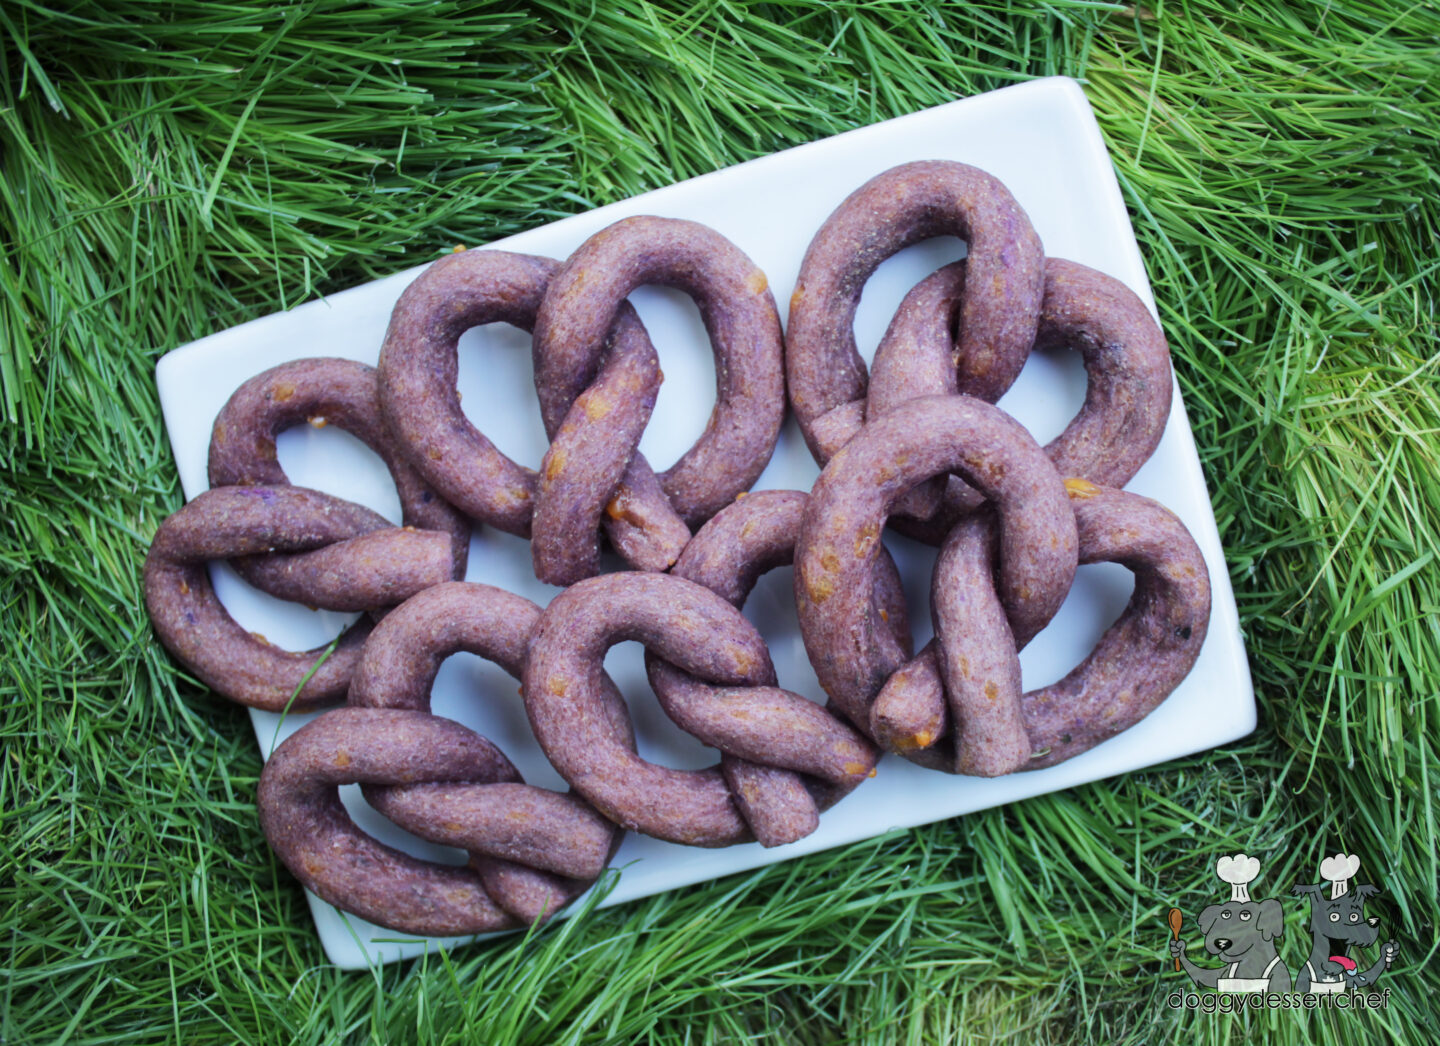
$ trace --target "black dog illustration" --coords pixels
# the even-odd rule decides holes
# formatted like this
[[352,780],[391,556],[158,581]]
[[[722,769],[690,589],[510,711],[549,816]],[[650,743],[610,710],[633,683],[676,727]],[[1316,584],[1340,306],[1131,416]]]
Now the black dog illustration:
[[1249,897],[1248,884],[1259,875],[1259,860],[1241,854],[1219,858],[1216,874],[1231,886],[1231,899],[1227,902],[1206,907],[1200,914],[1199,923],[1207,952],[1227,964],[1217,968],[1200,967],[1185,955],[1187,944],[1176,936],[1170,946],[1171,954],[1195,983],[1223,993],[1246,992],[1285,992],[1291,989],[1291,974],[1279,957],[1276,943],[1283,934],[1284,912],[1280,903],[1272,899],[1254,901]]
[[1314,885],[1299,885],[1294,888],[1295,895],[1310,898],[1312,945],[1307,960],[1297,973],[1296,988],[1303,993],[1350,992],[1373,984],[1391,964],[1398,953],[1398,944],[1390,939],[1381,948],[1378,958],[1368,969],[1361,971],[1349,954],[1351,947],[1369,947],[1379,938],[1378,917],[1364,916],[1364,901],[1380,892],[1376,886],[1367,884],[1351,887],[1349,881],[1359,870],[1359,858],[1354,855],[1337,854],[1321,861],[1322,882]]

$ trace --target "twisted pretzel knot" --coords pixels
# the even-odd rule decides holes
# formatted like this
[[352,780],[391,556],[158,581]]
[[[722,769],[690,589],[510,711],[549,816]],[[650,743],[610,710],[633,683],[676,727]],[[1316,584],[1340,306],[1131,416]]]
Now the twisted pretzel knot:
[[[543,613],[533,635],[523,677],[527,711],[543,750],[560,774],[609,818],[627,828],[670,841],[716,848],[755,838],[771,844],[788,841],[813,824],[813,815],[788,772],[812,775],[847,790],[871,774],[876,752],[862,737],[803,698],[778,688],[769,654],[759,633],[730,603],[701,585],[669,574],[610,574],[579,582],[557,596]],[[667,710],[723,754],[722,767],[681,772],[647,762],[621,743],[614,724],[603,715],[598,679],[605,650],[623,639],[645,644],[652,681]]]
[[[295,876],[322,899],[381,925],[420,935],[458,935],[513,928],[549,914],[584,885],[560,878],[593,879],[604,868],[614,827],[570,797],[523,785],[515,768],[493,744],[452,720],[406,709],[342,708],[325,713],[283,742],[264,765],[257,794],[262,827],[273,849]],[[470,865],[461,868],[422,860],[382,844],[355,826],[340,801],[337,786],[361,782],[368,800],[384,815],[424,839],[470,850]]]
[[[716,361],[717,401],[704,433],[673,466],[656,477],[638,451],[638,433],[628,445],[612,447],[609,453],[636,461],[637,485],[605,505],[608,516],[640,528],[667,509],[688,527],[697,526],[731,502],[760,476],[775,447],[785,411],[782,336],[778,312],[764,273],[730,241],[705,225],[685,220],[640,216],[620,220],[589,238],[566,262],[545,294],[535,325],[535,372],[543,419],[554,440],[544,462],[535,515],[535,560],[538,578],[562,585],[596,573],[598,555],[593,526],[584,534],[575,531],[563,507],[590,483],[576,452],[604,437],[603,420],[615,403],[603,390],[586,389],[599,363],[605,335],[627,294],[649,282],[678,288],[696,300]],[[676,547],[655,558],[652,569],[667,568],[680,552]]]
[[890,512],[909,490],[928,478],[955,470],[993,502],[999,514],[1000,549],[994,582],[1016,641],[1023,645],[1051,619],[1068,592],[1078,561],[1076,523],[1062,481],[1044,452],[1024,428],[999,409],[967,396],[934,396],[907,402],[869,424],[836,454],[817,481],[804,514],[795,554],[795,592],[802,639],[822,685],[837,707],[861,729],[870,730],[871,705],[884,683],[910,658],[875,609],[872,577],[881,550],[880,533]]
[[[526,785],[499,751],[489,749],[458,777],[431,763],[427,748],[408,750],[407,744],[429,745],[435,737],[481,738],[430,724],[430,689],[443,660],[461,649],[491,660],[518,679],[539,608],[523,598],[486,585],[449,582],[421,592],[388,615],[372,632],[349,690],[350,709],[387,709],[403,715],[397,719],[338,718],[330,723],[320,740],[307,739],[294,767],[261,798],[267,833],[296,876],[332,903],[387,926],[419,932],[469,933],[535,922],[553,913],[594,881],[620,840],[615,828],[582,799]],[[344,864],[315,860],[315,851],[350,850],[362,855],[386,850],[336,813],[333,789],[337,772],[355,765],[362,752],[367,766],[357,772],[366,800],[386,817],[422,838],[468,849],[471,875],[390,853],[382,882],[372,877],[357,894]],[[424,896],[437,875],[445,882],[465,881],[465,910],[441,916],[423,900],[417,912],[413,896]],[[609,714],[623,728],[627,722],[618,693],[611,686],[605,696]],[[293,838],[314,829],[318,817],[329,839]],[[411,733],[402,737],[380,729],[389,724]],[[407,782],[396,775],[418,760]]]
[[[464,577],[470,530],[467,520],[432,490],[408,463],[382,422],[375,369],[354,361],[336,358],[309,358],[281,364],[246,381],[231,396],[214,422],[209,453],[209,477],[212,488],[232,485],[278,487],[291,485],[276,455],[276,438],[282,431],[305,422],[318,426],[334,424],[357,437],[383,460],[395,484],[401,505],[403,525],[452,535],[453,577]],[[234,565],[247,582],[278,598],[318,605],[308,592],[294,590],[295,575],[286,555],[260,556]]]
[[[403,292],[394,310],[379,360],[378,374],[381,405],[387,422],[417,470],[452,503],[471,516],[507,532],[529,538],[535,506],[536,473],[505,456],[463,415],[457,390],[458,340],[471,327],[501,321],[531,331],[542,297],[560,263],[544,258],[497,251],[469,251],[437,260]],[[660,380],[657,357],[633,309],[620,307],[592,380],[618,406],[606,416],[610,429],[604,442],[621,443],[638,438],[651,412]],[[627,462],[610,462],[610,470],[596,480],[610,491],[644,485]],[[598,525],[603,516],[604,501],[577,508]],[[604,521],[613,542],[618,522]]]
[[[837,784],[825,779],[833,774],[828,761],[808,764],[808,779],[795,771],[797,759],[807,754],[791,752],[786,742],[796,717],[809,722],[817,735],[833,737],[846,748],[855,741],[849,731],[816,705],[798,702],[788,691],[753,688],[737,696],[706,683],[653,655],[647,655],[648,676],[664,710],[682,729],[726,752],[720,766],[740,811],[761,844],[770,847],[799,839],[818,827],[819,814],[851,791],[861,779],[851,774]],[[761,574],[792,562],[795,539],[808,496],[800,492],[772,490],[750,494],[716,515],[697,533],[673,569],[672,574],[705,586],[740,610]],[[887,552],[878,561],[874,578],[879,611],[901,643],[910,643],[903,589],[895,566]]]
[[370,627],[363,619],[347,630],[328,659],[315,668],[323,649],[289,653],[237,625],[215,596],[206,571],[206,561],[222,559],[243,563],[242,558],[272,552],[290,552],[284,570],[287,589],[303,593],[309,605],[336,610],[370,610],[394,605],[448,578],[453,564],[450,534],[397,528],[366,508],[306,488],[230,486],[206,491],[168,518],[156,531],[144,567],[145,599],[155,630],[168,650],[213,689],[242,704],[273,711],[310,709],[342,698]]
[[1056,765],[1131,727],[1155,708],[1187,676],[1203,645],[1210,613],[1210,584],[1202,554],[1178,517],[1148,498],[1071,479],[1065,483],[1077,520],[1080,563],[1121,562],[1135,573],[1135,588],[1127,607],[1080,665],[1055,684],[1022,694],[1017,646],[991,580],[994,563],[994,520],[978,515],[959,524],[946,540],[935,569],[931,598],[937,637],[914,660],[892,676],[871,707],[871,729],[885,747],[902,750],[922,765],[987,776]]
[[[403,293],[394,313],[380,361],[382,404],[419,471],[468,513],[513,533],[531,537],[536,577],[554,584],[570,584],[597,571],[601,526],[627,563],[644,570],[667,570],[689,539],[691,527],[713,514],[758,477],[775,446],[784,409],[779,319],[764,276],[729,240],[696,223],[660,218],[632,218],[617,223],[586,241],[565,264],[497,252],[470,252],[437,262]],[[717,405],[704,435],[672,468],[656,477],[637,448],[661,381],[658,357],[624,296],[649,281],[678,286],[698,301],[717,359]],[[552,441],[538,475],[502,456],[462,415],[455,391],[456,342],[465,329],[495,319],[533,330],[535,374],[545,428]]]

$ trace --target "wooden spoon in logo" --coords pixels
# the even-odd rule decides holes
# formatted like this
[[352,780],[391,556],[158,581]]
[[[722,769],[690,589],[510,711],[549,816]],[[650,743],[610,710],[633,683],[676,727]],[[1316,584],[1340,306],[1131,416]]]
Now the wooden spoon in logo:
[[[1174,939],[1178,941],[1181,927],[1183,920],[1183,915],[1179,908],[1170,908],[1168,915],[1168,923]],[[1174,968],[1175,972],[1180,972],[1181,964],[1178,955],[1174,960]]]

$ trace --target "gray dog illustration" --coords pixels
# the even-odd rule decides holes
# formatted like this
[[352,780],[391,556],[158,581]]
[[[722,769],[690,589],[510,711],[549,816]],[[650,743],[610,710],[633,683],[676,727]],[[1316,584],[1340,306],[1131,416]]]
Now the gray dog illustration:
[[1356,855],[1337,854],[1321,861],[1322,883],[1295,886],[1294,894],[1310,899],[1312,946],[1304,966],[1298,971],[1297,990],[1303,993],[1348,992],[1374,984],[1398,953],[1398,944],[1392,939],[1383,944],[1376,960],[1368,969],[1361,971],[1349,953],[1352,947],[1369,947],[1379,938],[1378,917],[1364,916],[1365,900],[1380,893],[1376,886],[1367,884],[1351,887],[1350,880],[1358,873],[1360,861]]
[[1291,987],[1291,973],[1278,956],[1277,942],[1284,932],[1284,912],[1280,903],[1272,899],[1257,901],[1250,898],[1247,885],[1259,875],[1259,861],[1244,854],[1220,858],[1216,866],[1216,874],[1231,886],[1231,898],[1228,902],[1207,906],[1198,919],[1207,952],[1226,964],[1217,968],[1199,967],[1184,954],[1188,944],[1177,936],[1170,944],[1171,954],[1195,983],[1223,993],[1289,991]]

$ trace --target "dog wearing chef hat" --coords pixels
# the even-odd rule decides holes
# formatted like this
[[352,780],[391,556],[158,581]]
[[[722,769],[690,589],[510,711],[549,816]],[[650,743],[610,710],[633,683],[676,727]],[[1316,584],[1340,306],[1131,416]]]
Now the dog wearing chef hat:
[[1213,988],[1219,993],[1288,992],[1292,984],[1290,971],[1280,959],[1276,943],[1284,933],[1284,911],[1280,902],[1270,899],[1256,901],[1249,895],[1249,884],[1259,876],[1260,861],[1242,853],[1231,856],[1222,856],[1216,863],[1216,875],[1231,888],[1229,901],[1205,907],[1198,920],[1206,951],[1225,963],[1217,968],[1200,967],[1184,955],[1188,944],[1179,938],[1179,920],[1172,915],[1175,936],[1170,945],[1171,954],[1196,984]]
[[1351,885],[1360,868],[1359,856],[1338,853],[1322,860],[1320,865],[1321,883],[1297,885],[1293,894],[1310,899],[1312,946],[1304,966],[1298,971],[1296,986],[1300,993],[1348,992],[1373,984],[1391,964],[1398,953],[1398,945],[1393,939],[1385,943],[1373,965],[1362,972],[1350,954],[1351,947],[1369,947],[1379,938],[1378,917],[1365,917],[1364,902],[1381,891],[1374,885]]

